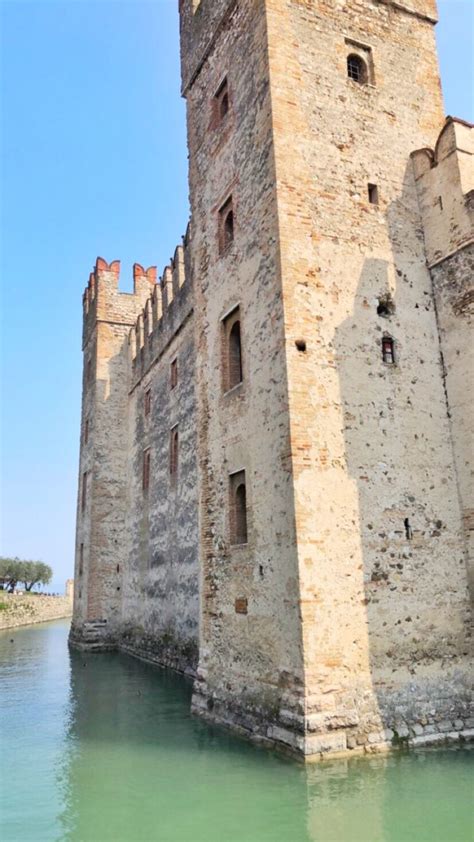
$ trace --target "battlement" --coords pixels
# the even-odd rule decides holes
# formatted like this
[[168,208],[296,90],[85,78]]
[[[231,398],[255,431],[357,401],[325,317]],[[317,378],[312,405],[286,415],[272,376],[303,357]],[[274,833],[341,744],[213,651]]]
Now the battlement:
[[129,333],[129,356],[132,369],[132,387],[138,382],[154,361],[160,355],[171,339],[180,329],[191,313],[193,306],[191,285],[186,281],[190,274],[187,270],[187,243],[188,239],[187,235],[183,239],[183,244],[178,246],[170,262],[164,269],[159,281],[155,283]]
[[138,263],[134,264],[133,271],[133,293],[120,292],[118,288],[120,276],[120,260],[114,260],[109,264],[101,257],[97,257],[94,269],[90,274],[88,284],[83,295],[83,348],[87,343],[91,333],[98,321],[111,323],[131,325],[135,322],[137,314],[150,294],[151,289],[156,285],[156,266],[145,269]]
[[474,185],[474,173],[472,164],[474,152],[474,126],[460,119],[448,116],[440,133],[434,149],[424,148],[411,153],[421,213],[423,220],[428,265],[432,266],[474,240],[474,220],[473,207]]

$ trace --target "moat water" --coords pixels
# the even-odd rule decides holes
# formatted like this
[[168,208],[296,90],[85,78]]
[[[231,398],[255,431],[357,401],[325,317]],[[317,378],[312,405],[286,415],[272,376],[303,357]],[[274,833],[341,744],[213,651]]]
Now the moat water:
[[437,750],[303,765],[246,742],[221,729],[213,728],[189,715],[191,685],[185,679],[117,654],[97,655],[70,654],[67,647],[68,621],[59,622],[0,632],[0,839],[4,842],[76,840],[83,842],[155,842],[391,842],[467,842],[473,838],[472,811],[472,753],[465,749]]

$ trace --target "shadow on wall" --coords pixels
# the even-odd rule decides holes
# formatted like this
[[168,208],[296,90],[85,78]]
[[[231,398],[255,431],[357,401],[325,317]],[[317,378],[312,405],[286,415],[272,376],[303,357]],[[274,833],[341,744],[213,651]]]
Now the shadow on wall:
[[457,490],[431,280],[425,262],[423,234],[417,208],[411,163],[405,174],[403,192],[386,213],[393,263],[367,256],[360,276],[351,315],[336,330],[334,340],[339,375],[347,470],[357,485],[361,550],[368,638],[370,675],[383,726],[407,737],[406,724],[422,720],[424,726],[438,719],[458,719],[463,710],[466,670],[467,579]]

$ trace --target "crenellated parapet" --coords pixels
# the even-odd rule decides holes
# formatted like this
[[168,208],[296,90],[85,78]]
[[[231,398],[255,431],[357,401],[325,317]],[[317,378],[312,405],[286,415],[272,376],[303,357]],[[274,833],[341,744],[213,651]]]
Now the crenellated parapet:
[[127,293],[119,291],[120,269],[120,261],[114,260],[109,264],[102,257],[98,257],[83,296],[83,348],[85,347],[97,322],[105,322],[126,325],[133,325],[139,312],[156,284],[156,266],[145,269],[139,264],[135,264],[133,268],[133,293]]
[[129,356],[131,368],[131,387],[136,384],[160,355],[191,314],[193,308],[192,291],[187,269],[188,257],[187,245],[188,235],[183,238],[183,243],[177,247],[173,256],[158,281],[153,285],[129,334]]
[[474,155],[474,125],[456,118],[447,117],[434,149],[424,148],[411,153],[423,225],[428,266],[433,266],[472,242],[474,238],[474,171],[473,167]]

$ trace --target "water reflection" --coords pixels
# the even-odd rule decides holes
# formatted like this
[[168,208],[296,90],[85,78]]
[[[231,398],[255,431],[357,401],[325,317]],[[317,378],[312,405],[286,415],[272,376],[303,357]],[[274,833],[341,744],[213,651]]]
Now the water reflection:
[[189,715],[191,686],[187,680],[116,654],[93,656],[67,652],[65,622],[16,631],[12,645],[7,634],[0,634],[2,789],[9,796],[0,800],[2,842],[69,840],[88,842],[156,840],[163,842],[250,842],[395,842],[426,839],[453,842],[470,837],[468,752],[450,751],[332,761],[304,766],[240,740],[225,730],[213,728]]

